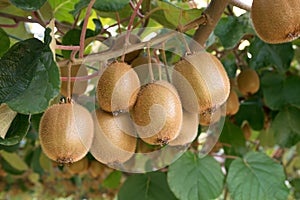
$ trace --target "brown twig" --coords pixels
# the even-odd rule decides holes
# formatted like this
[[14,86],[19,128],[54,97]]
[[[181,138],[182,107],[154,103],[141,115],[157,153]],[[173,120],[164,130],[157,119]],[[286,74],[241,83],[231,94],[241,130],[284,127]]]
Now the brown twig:
[[[229,0],[212,0],[206,9],[203,14],[204,15],[206,16],[207,22],[206,24],[201,24],[196,31],[193,37],[193,39],[199,43],[199,45],[204,46],[211,33],[212,33],[220,19],[225,9],[229,2]],[[192,46],[192,48],[197,48],[196,46]]]
[[240,0],[230,0],[229,3],[234,6],[238,7],[247,11],[251,11],[251,5],[248,4]]

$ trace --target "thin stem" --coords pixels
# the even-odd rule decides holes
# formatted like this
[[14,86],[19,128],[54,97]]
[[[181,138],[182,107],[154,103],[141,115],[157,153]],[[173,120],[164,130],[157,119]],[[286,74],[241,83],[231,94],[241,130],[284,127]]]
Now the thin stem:
[[[140,12],[138,9],[137,14],[140,18],[144,18],[144,15],[141,13]],[[130,0],[130,7],[133,9],[135,9],[134,3]]]
[[71,99],[71,72],[72,64],[73,63],[69,62],[67,68],[68,72],[67,70],[68,73],[67,82],[67,99]]
[[19,21],[26,22],[39,23],[39,21],[35,19],[30,19],[25,17],[17,16],[11,14],[5,13],[0,12],[0,17],[7,18],[14,20],[16,22],[21,22]]
[[[91,79],[95,77],[99,76],[100,72],[101,71],[97,71],[92,74],[86,76],[74,77],[70,77],[70,80],[73,81],[82,81]],[[60,77],[61,81],[68,81],[69,78],[67,77]]]
[[154,76],[152,68],[151,58],[150,47],[150,43],[148,43],[147,48],[148,63],[148,68],[150,76],[151,81],[149,82],[154,82]]
[[122,33],[121,26],[120,18],[119,13],[120,12],[116,12],[116,16],[117,20],[118,30],[119,34]]
[[14,23],[16,24],[0,24],[0,27],[3,28],[15,28],[19,26],[19,22]]
[[84,44],[86,33],[88,21],[92,8],[92,7],[94,4],[96,0],[91,0],[88,6],[84,21],[84,22],[81,33],[80,40],[80,44],[79,57],[82,58],[83,58],[84,52],[84,46],[85,46]]
[[170,83],[171,82],[170,77],[167,66],[168,66],[167,61],[166,55],[165,52],[165,44],[163,41],[162,46],[162,50],[159,52],[161,52],[164,65],[167,78],[168,82]]
[[159,80],[162,80],[162,72],[160,62],[159,55],[158,57],[157,50],[159,49],[154,49],[153,52],[154,56],[156,60],[156,62],[158,65],[157,66],[159,74]]
[[145,17],[140,20],[134,25],[133,29],[134,29],[140,25],[143,21],[148,20],[153,13],[161,10],[165,10],[165,9],[158,7],[157,7],[153,9],[145,15]]
[[80,10],[75,19],[72,25],[72,29],[74,29],[77,25],[79,18],[81,14],[81,10]]
[[131,16],[127,29],[127,34],[125,39],[125,43],[127,43],[128,45],[129,41],[129,37],[131,30],[135,17],[136,16],[140,6],[141,6],[141,5],[143,1],[144,0],[139,0],[139,1],[136,6],[134,10],[132,15]]
[[76,51],[80,50],[80,46],[70,46],[60,45],[56,45],[56,49],[65,50],[78,50]]

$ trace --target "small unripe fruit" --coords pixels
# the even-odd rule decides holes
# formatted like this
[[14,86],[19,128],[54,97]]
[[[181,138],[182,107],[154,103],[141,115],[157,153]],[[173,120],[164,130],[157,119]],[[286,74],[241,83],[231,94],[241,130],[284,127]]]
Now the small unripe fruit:
[[130,66],[125,63],[121,62],[114,62],[107,67],[99,79],[97,87],[97,98],[100,106],[103,110],[108,112],[127,111],[133,106],[136,100],[138,91],[140,84],[139,79],[135,71]]
[[91,115],[87,109],[82,106],[78,104],[72,103],[65,103],[63,104],[58,104],[50,106],[45,112],[42,117],[40,122],[39,133],[39,137],[42,149],[45,154],[51,159],[61,164],[67,164],[72,163],[78,161],[84,157],[88,152],[91,146],[93,139],[94,132],[93,125],[93,121]]
[[226,115],[234,115],[238,112],[239,108],[240,105],[238,96],[234,90],[231,90],[228,98],[226,104]]
[[244,70],[237,76],[237,82],[238,88],[241,93],[242,94],[246,96],[249,95],[256,93],[259,89],[260,85],[259,77],[255,70],[251,68],[248,68]]
[[172,85],[165,81],[159,81],[152,83],[150,83],[142,87],[138,95],[137,101],[132,110],[131,115],[135,124],[136,129],[141,139],[147,143],[153,145],[161,145],[166,144],[177,137],[181,128],[182,120],[182,106],[178,95],[176,90]]
[[[71,81],[70,88],[70,94],[71,96],[75,94],[75,95],[79,95],[83,94],[86,90],[88,85],[88,81],[86,80],[80,81],[82,80],[76,80],[76,83],[75,81]],[[71,77],[78,77],[87,76],[88,74],[87,68],[83,65],[75,65],[71,67]],[[68,86],[67,81],[62,81],[61,84],[61,88],[60,92],[63,96],[67,97]],[[60,67],[61,76],[64,77],[68,77],[68,67],[66,66],[62,67]]]
[[230,87],[229,79],[225,70],[221,62],[214,56],[206,52],[197,52],[193,54],[186,56],[182,60],[175,64],[172,76],[172,80],[174,85],[178,91],[180,97],[183,105],[184,109],[192,113],[202,113],[220,106],[225,102],[228,97],[229,93]]
[[300,0],[253,0],[251,11],[251,16],[255,31],[261,39],[268,43],[283,43],[291,41],[297,39],[300,35]]
[[87,157],[84,157],[84,158],[67,166],[68,171],[72,174],[74,175],[75,174],[82,174],[86,172],[89,166],[89,162]]
[[134,127],[128,114],[126,113],[121,113],[116,116],[114,116],[99,109],[97,109],[93,115],[95,127],[95,134],[93,142],[90,151],[93,156],[100,162],[105,164],[116,165],[121,164],[125,162],[131,158],[135,151],[136,145],[136,137],[133,137],[136,135]]
[[97,178],[97,177],[101,176],[105,169],[105,166],[101,163],[95,160],[92,160],[89,167],[89,171],[91,175],[93,178]]

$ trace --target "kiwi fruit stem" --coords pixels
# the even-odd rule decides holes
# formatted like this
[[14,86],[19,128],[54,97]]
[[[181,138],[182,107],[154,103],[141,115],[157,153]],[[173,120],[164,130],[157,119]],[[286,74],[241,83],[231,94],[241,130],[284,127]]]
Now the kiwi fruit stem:
[[148,43],[147,46],[148,46],[147,49],[148,63],[148,68],[150,76],[151,82],[154,82],[154,76],[152,68],[151,58],[150,47],[150,43]]
[[165,50],[165,43],[163,43],[162,46],[162,50],[160,52],[162,55],[163,62],[165,67],[165,72],[167,77],[167,81],[170,82],[171,82],[170,77],[167,66],[167,60],[165,52],[164,48]]
[[68,72],[67,89],[67,101],[68,99],[68,102],[71,97],[71,93],[70,95],[71,91],[71,69],[72,65],[71,62],[69,62],[67,67],[68,69],[67,68]]

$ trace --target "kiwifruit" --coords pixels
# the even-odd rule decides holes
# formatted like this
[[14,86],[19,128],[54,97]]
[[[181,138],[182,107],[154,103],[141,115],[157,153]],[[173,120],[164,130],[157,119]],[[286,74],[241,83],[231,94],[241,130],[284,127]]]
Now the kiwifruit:
[[237,77],[237,82],[238,88],[241,93],[242,94],[246,96],[246,95],[250,95],[255,93],[259,90],[260,84],[259,77],[255,70],[251,68],[247,68],[247,69],[242,70],[240,74]]
[[[117,50],[126,48],[125,47],[125,42],[126,34],[123,34],[116,37],[112,46],[112,50]],[[130,64],[134,59],[138,57],[142,50],[143,49],[140,49],[133,51],[126,54],[125,55],[124,61]],[[132,44],[136,44],[141,42],[141,39],[136,35],[131,33],[129,37],[129,45]]]
[[206,111],[199,114],[199,124],[202,126],[208,126],[215,123],[219,121],[222,115],[222,109],[220,108],[216,109],[211,109]]
[[93,156],[100,162],[105,164],[116,165],[123,163],[129,159],[134,154],[136,146],[136,133],[128,113],[121,113],[114,117],[112,114],[105,112],[98,108],[93,115],[95,127],[95,134],[93,142],[90,151]]
[[173,140],[169,142],[169,145],[174,146],[181,145],[185,145],[190,143],[196,138],[198,131],[198,114],[196,113],[190,113],[184,110],[183,109],[182,125],[181,129],[177,137]]
[[88,170],[89,166],[89,161],[87,157],[85,155],[85,157],[78,161],[71,164],[67,166],[68,171],[72,174],[74,175],[75,174],[82,174],[86,172]]
[[288,42],[294,40],[300,36],[300,0],[253,0],[251,11],[251,16],[253,25],[256,32],[259,37],[263,40],[268,43],[283,43]]
[[97,97],[100,107],[105,111],[109,112],[124,111],[128,111],[135,103],[140,85],[139,79],[136,73],[131,67],[131,66],[123,62],[113,62],[106,68],[99,79],[97,87]]
[[89,171],[92,177],[95,178],[99,177],[104,171],[105,170],[105,166],[101,163],[95,160],[92,160],[89,167]]
[[145,84],[141,89],[138,95],[136,103],[132,109],[131,114],[133,120],[135,124],[136,129],[141,139],[147,143],[153,145],[163,145],[168,143],[177,137],[181,128],[182,120],[182,106],[179,97],[175,88],[169,83],[165,81],[156,81],[156,82]]
[[69,164],[78,161],[84,157],[88,152],[92,144],[94,132],[93,120],[89,111],[82,106],[78,104],[74,103],[64,103],[60,104],[56,104],[51,106],[46,110],[41,119],[39,129],[39,137],[41,146],[44,153],[51,159],[61,164]]
[[242,129],[245,139],[248,140],[251,138],[252,132],[251,128],[248,122],[247,122],[242,125]]
[[230,89],[230,84],[229,79],[225,70],[221,62],[214,56],[206,52],[200,51],[186,56],[182,58],[182,60],[176,63],[172,75],[172,81],[178,92],[185,110],[192,113],[202,113],[219,106],[223,104],[228,97]]
[[[71,81],[70,89],[70,94],[72,95],[74,94],[79,95],[83,94],[86,90],[88,85],[88,81],[86,80],[82,81],[78,80],[75,82],[76,81]],[[76,77],[87,76],[88,74],[87,68],[83,65],[73,65],[71,68],[71,77]],[[60,92],[63,96],[67,97],[67,90],[68,86],[67,81],[61,81],[61,87]],[[68,66],[62,66],[64,67],[60,67],[60,72],[62,77],[68,77]]]
[[232,89],[231,91],[230,89],[230,93],[228,98],[226,102],[226,115],[234,115],[238,112],[239,108],[240,105],[238,96],[236,92]]

